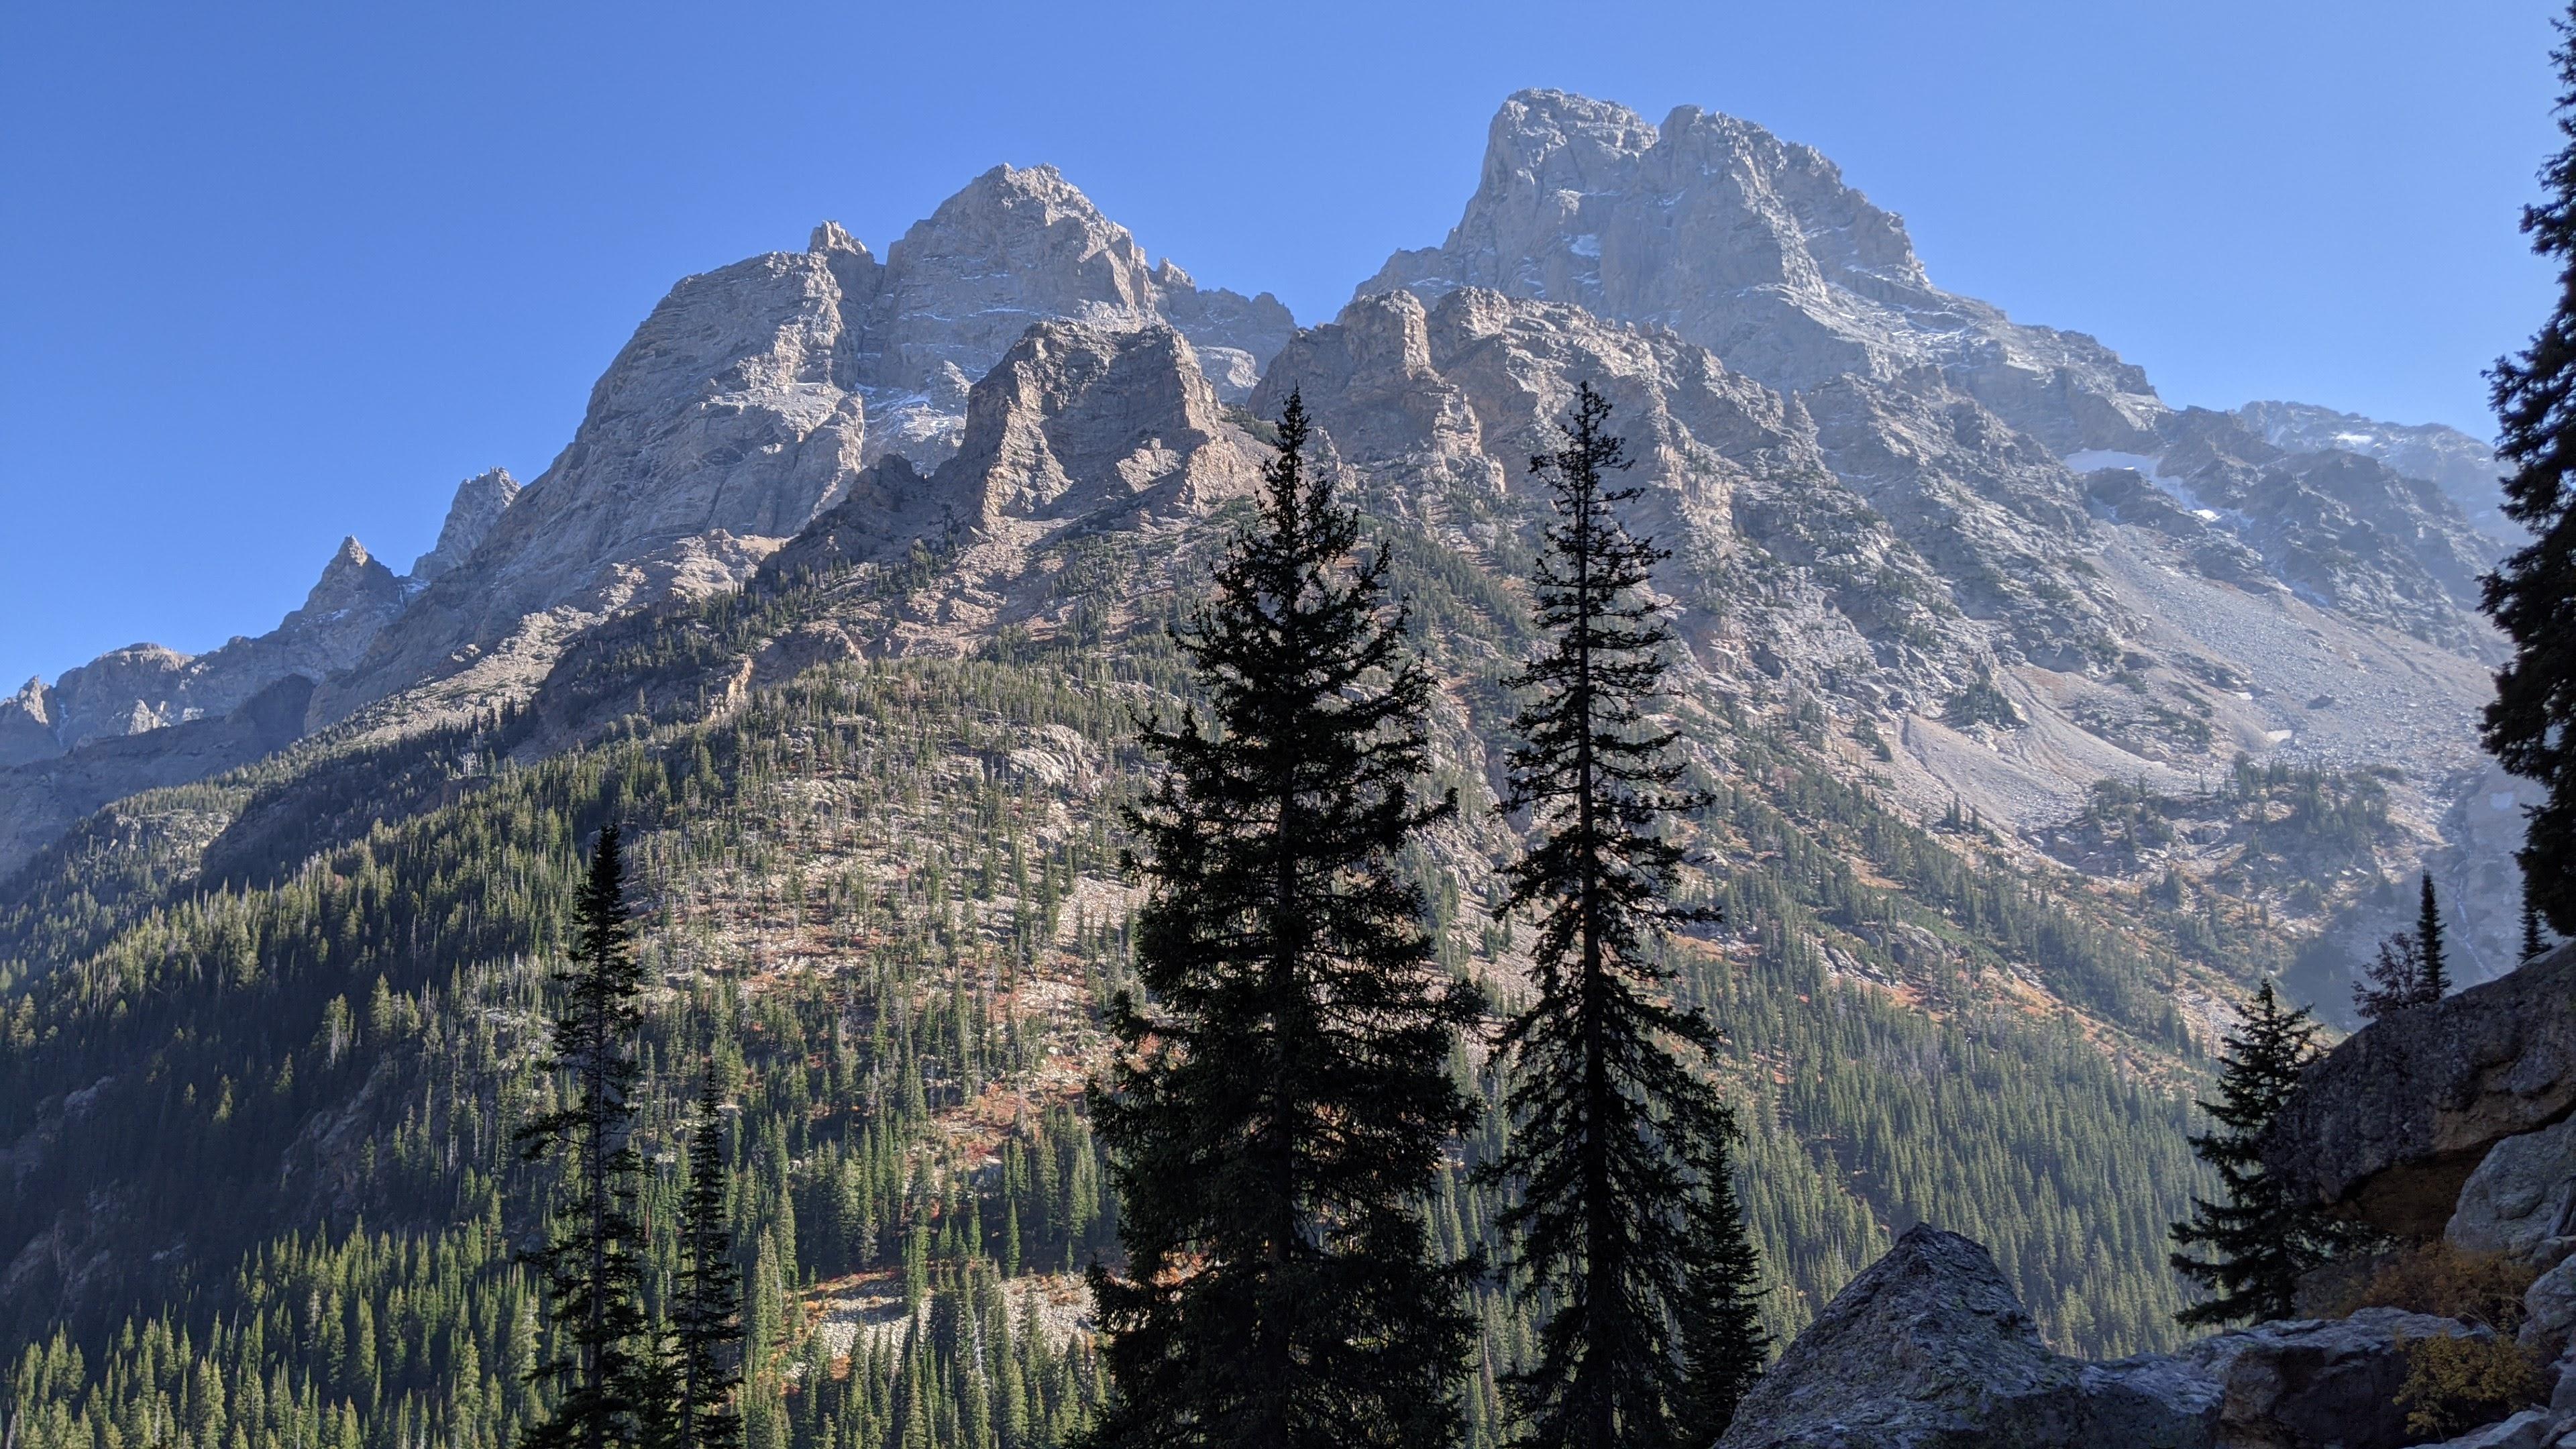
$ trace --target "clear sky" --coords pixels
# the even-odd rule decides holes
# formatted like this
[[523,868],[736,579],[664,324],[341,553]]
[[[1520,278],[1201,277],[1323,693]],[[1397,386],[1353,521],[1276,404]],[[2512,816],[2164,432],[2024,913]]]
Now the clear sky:
[[1870,197],[1904,215],[1934,280],[2028,319],[2091,332],[2146,368],[2168,400],[2219,406],[2278,396],[2489,434],[2479,370],[2540,320],[2551,284],[2514,229],[2550,132],[2549,5],[2541,0],[2103,0],[1614,4],[879,4],[146,4],[0,4],[0,681],[52,675],[105,649],[147,638],[192,651],[274,626],[348,532],[400,569],[431,542],[455,481],[496,463],[532,480],[568,439],[599,369],[674,279],[765,250],[800,247],[815,220],[835,217],[876,249],[992,163],[1053,163],[1141,240],[1206,282],[1278,293],[1306,324],[1326,319],[1392,248],[1438,242],[1473,186],[1488,118],[1510,90],[1549,85],[1623,101],[1655,119],[1684,102],[1737,114],[1824,149]]

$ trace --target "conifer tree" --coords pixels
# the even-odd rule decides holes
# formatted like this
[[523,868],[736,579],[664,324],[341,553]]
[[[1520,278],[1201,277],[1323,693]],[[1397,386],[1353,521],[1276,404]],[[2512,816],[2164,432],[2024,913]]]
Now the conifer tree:
[[732,1249],[727,1191],[726,1150],[716,1068],[711,1058],[705,1070],[690,1143],[688,1184],[681,1207],[678,1273],[671,1316],[675,1340],[673,1442],[679,1449],[737,1449],[743,1439],[741,1421],[728,1399],[741,1380],[741,1271]]
[[2198,1103],[2216,1125],[2212,1131],[2189,1138],[2193,1153],[2216,1170],[2226,1196],[2220,1203],[2194,1197],[2191,1220],[2172,1224],[2169,1237],[2181,1249],[2207,1248],[2207,1258],[2176,1251],[2168,1260],[2178,1272],[2215,1295],[2175,1315],[2183,1326],[2209,1326],[2290,1318],[2298,1277],[2331,1256],[2337,1240],[2315,1206],[2298,1201],[2262,1164],[2257,1145],[2283,1107],[2312,1051],[2317,1027],[2304,1009],[2286,1010],[2268,979],[2259,989],[2224,1044],[2218,1100]]
[[2418,926],[2416,935],[2420,965],[2419,1004],[2438,1002],[2449,993],[2449,982],[2441,921],[2435,886],[2427,872],[2421,876]]
[[[1705,803],[1682,788],[1675,733],[1648,725],[1644,711],[1660,689],[1670,637],[1645,590],[1662,550],[1626,531],[1614,510],[1639,492],[1614,481],[1627,466],[1622,440],[1605,430],[1611,405],[1585,383],[1554,452],[1531,459],[1556,506],[1535,576],[1537,619],[1550,637],[1510,685],[1533,696],[1517,717],[1506,810],[1529,810],[1536,840],[1509,868],[1504,912],[1535,911],[1531,1000],[1505,1024],[1498,1041],[1514,1132],[1489,1174],[1521,1189],[1498,1225],[1512,1240],[1517,1295],[1525,1307],[1550,1309],[1534,1358],[1508,1381],[1526,1444],[1550,1449],[1662,1444],[1683,1425],[1725,1412],[1760,1368],[1766,1345],[1755,1319],[1736,1312],[1759,1272],[1728,1177],[1729,1115],[1699,1067],[1716,1038],[1706,1018],[1670,1002],[1670,969],[1652,949],[1655,933],[1709,915],[1671,903],[1668,889],[1683,852],[1661,829],[1667,816]],[[1692,1303],[1694,1286],[1724,1295],[1722,1303]],[[1675,1345],[1677,1324],[1700,1341]]]
[[1099,1449],[1150,1445],[1274,1449],[1449,1444],[1461,1433],[1456,1387],[1474,1325],[1460,1302],[1469,1266],[1432,1260],[1423,1213],[1446,1141],[1472,1121],[1468,1102],[1447,1068],[1455,1031],[1478,1011],[1472,993],[1442,983],[1421,920],[1425,899],[1399,867],[1399,852],[1456,803],[1421,799],[1429,680],[1382,606],[1384,555],[1353,567],[1359,520],[1307,466],[1308,417],[1292,393],[1252,523],[1216,569],[1213,600],[1176,634],[1208,702],[1144,733],[1168,768],[1147,803],[1128,817],[1148,895],[1137,922],[1136,973],[1148,996],[1121,995],[1111,1015],[1120,1050],[1097,1104],[1098,1132],[1112,1150],[1126,1269],[1092,1270],[1112,1393],[1088,1441]]
[[2531,895],[2529,885],[2526,879],[2523,895],[2520,950],[2517,958],[2518,964],[2531,962],[2547,951],[2547,943],[2539,911]]
[[632,926],[624,898],[619,832],[614,824],[603,827],[575,906],[576,939],[570,963],[554,977],[565,997],[551,1026],[546,1069],[564,1080],[569,1100],[519,1129],[519,1142],[528,1160],[558,1159],[566,1188],[547,1245],[532,1256],[545,1282],[564,1351],[533,1366],[530,1379],[554,1382],[560,1393],[553,1416],[531,1426],[522,1439],[526,1449],[608,1449],[637,1444],[657,1427],[641,1294],[641,1231],[636,1208],[642,1162],[632,1140],[642,971],[632,947]]
[[1684,1276],[1684,1294],[1677,1313],[1679,1346],[1689,1373],[1680,1393],[1675,1418],[1681,1444],[1697,1449],[1714,1443],[1732,1421],[1737,1405],[1761,1375],[1772,1344],[1759,1312],[1764,1290],[1760,1258],[1750,1239],[1733,1177],[1732,1149],[1738,1129],[1730,1108],[1721,1130],[1704,1139],[1696,1166],[1701,1190],[1690,1196],[1686,1227],[1695,1249]]
[[[2436,1002],[2448,994],[2449,982],[2436,889],[2427,872],[2421,879],[2418,925],[2413,933],[2398,932],[2381,943],[2375,960],[2366,968],[2364,981],[2355,985],[2355,1007],[2363,1019],[2374,1021],[2400,1010]],[[2526,934],[2533,928],[2527,919]]]
[[2559,295],[2550,315],[2523,351],[2499,361],[2488,375],[2499,424],[2498,458],[2512,470],[2505,480],[2504,511],[2533,536],[2485,579],[2483,607],[2513,643],[2513,655],[2496,674],[2497,695],[2484,712],[2483,741],[2507,769],[2544,786],[2545,801],[2527,810],[2526,842],[2518,853],[2531,899],[2546,922],[2563,935],[2576,930],[2576,632],[2565,625],[2576,604],[2576,426],[2576,6],[2571,6],[2552,56],[2559,83],[2555,120],[2564,143],[2542,168],[2543,201],[2525,208],[2520,225],[2537,253],[2558,267]]

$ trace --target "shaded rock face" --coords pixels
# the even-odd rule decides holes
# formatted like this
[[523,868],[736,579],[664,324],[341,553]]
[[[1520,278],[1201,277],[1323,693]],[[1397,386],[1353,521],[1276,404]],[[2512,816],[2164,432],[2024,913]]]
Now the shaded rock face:
[[1007,517],[1070,518],[1105,508],[1152,507],[1197,511],[1225,497],[1250,496],[1261,465],[1222,416],[1222,406],[1184,335],[1162,324],[1130,330],[1085,323],[1049,322],[1030,328],[971,393],[961,449],[937,474],[937,488],[972,510],[971,520],[988,527]]
[[203,655],[191,656],[150,643],[129,646],[67,671],[49,688],[33,681],[0,707],[0,763],[22,763],[62,753],[92,741],[137,734],[196,720],[226,716],[290,674],[314,683],[352,665],[403,606],[402,583],[354,538],[344,539],[298,609],[286,615],[274,630],[254,638],[237,638]]
[[303,674],[289,673],[275,680],[222,718],[199,718],[134,734],[94,738],[63,754],[0,771],[0,877],[15,870],[83,818],[118,799],[143,790],[181,784],[261,759],[301,739],[314,682]]
[[2502,1140],[2554,1125],[2576,1108],[2576,949],[2566,945],[2508,975],[2370,1024],[2309,1068],[2264,1145],[2264,1163],[2302,1194],[2400,1236],[2426,1238],[2444,1232],[2475,1169]]
[[2291,452],[2343,451],[2375,459],[2402,475],[2433,482],[2460,508],[2471,524],[2501,547],[2524,532],[2501,512],[2500,466],[2487,442],[2446,426],[2393,424],[2310,404],[2264,400],[2236,409],[2236,416],[2272,446]]
[[[1340,456],[1385,475],[1410,477],[1544,506],[1525,468],[1530,454],[1553,446],[1553,429],[1586,379],[1610,398],[1645,493],[1629,507],[1631,524],[1675,549],[1658,578],[1674,597],[1711,606],[1684,621],[1709,666],[1779,676],[1870,675],[1893,703],[1932,702],[1972,671],[1983,644],[1948,601],[1945,582],[1869,503],[1833,475],[1807,410],[1665,331],[1610,323],[1575,308],[1462,287],[1429,304],[1407,291],[1356,300],[1333,323],[1304,332],[1274,363],[1251,401],[1266,416],[1296,387]],[[1762,583],[1717,605],[1707,581],[1728,571]]]
[[2185,508],[2224,542],[2180,555],[2214,581],[2269,592],[2275,582],[2302,599],[2451,649],[2490,651],[2494,638],[2475,614],[2477,580],[2496,548],[2441,488],[2406,474],[2403,464],[2450,463],[2449,439],[2395,438],[2340,448],[2337,432],[2270,412],[2172,414],[2141,372],[2086,335],[2014,323],[1995,307],[1932,286],[1900,221],[1846,185],[1829,159],[1747,122],[1683,106],[1657,126],[1619,105],[1547,90],[1511,96],[1493,119],[1479,186],[1442,246],[1396,253],[1359,294],[1406,290],[1430,300],[1469,286],[1578,306],[1598,316],[1670,329],[1762,383],[1800,395],[1821,426],[1830,463],[1944,573],[1969,615],[2003,624],[1998,655],[2066,672],[2108,667],[2123,629],[2101,588],[2066,556],[2090,544],[2083,487],[2047,461],[2065,457],[2080,472],[2128,466],[2190,498]]
[[1997,308],[1932,287],[1899,220],[1846,185],[1830,159],[1735,118],[1681,106],[1656,127],[1623,106],[1536,89],[1510,96],[1492,122],[1480,185],[1442,246],[1396,253],[1361,294],[1405,288],[1429,297],[1465,285],[1577,305],[1609,318],[1663,324],[1773,387],[1807,390],[1843,374],[1885,380],[1929,372],[2058,450],[2134,446],[2162,410],[2143,374],[2086,336],[2012,324]]
[[2276,576],[2305,599],[2454,648],[2476,649],[2494,636],[2476,616],[2483,575],[2501,552],[2440,487],[2363,454],[2341,450],[2289,453],[2254,435],[2237,415],[2190,408],[2160,421],[2159,478],[2263,556]]
[[2252,1449],[2392,1449],[2412,1441],[2392,1400],[2406,1373],[2404,1345],[2425,1337],[2484,1333],[2449,1320],[2376,1308],[2342,1319],[2267,1324],[2198,1341],[2176,1354],[2093,1364],[2052,1353],[1983,1246],[1920,1224],[1836,1297],[1746,1397],[1717,1449]]

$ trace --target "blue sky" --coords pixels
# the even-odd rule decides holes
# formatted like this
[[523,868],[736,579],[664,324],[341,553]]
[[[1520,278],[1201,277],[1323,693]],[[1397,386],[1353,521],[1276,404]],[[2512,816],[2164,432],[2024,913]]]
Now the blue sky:
[[799,247],[816,219],[837,218],[876,249],[990,164],[1053,162],[1146,245],[1211,283],[1278,293],[1306,323],[1325,319],[1394,247],[1436,243],[1473,187],[1487,119],[1505,93],[1538,84],[1619,99],[1656,118],[1682,102],[1738,114],[1825,150],[1871,198],[1904,214],[1934,280],[2032,320],[2092,332],[2147,369],[2168,400],[2221,406],[2278,396],[2488,433],[2479,370],[2540,320],[2551,286],[2513,225],[2548,146],[2550,5],[2535,0],[1925,3],[1099,5],[653,4],[29,4],[0,5],[0,682],[56,672],[141,638],[195,651],[273,626],[348,532],[400,569],[430,542],[455,481],[497,463],[533,479],[568,438],[599,370],[672,280],[764,250]]

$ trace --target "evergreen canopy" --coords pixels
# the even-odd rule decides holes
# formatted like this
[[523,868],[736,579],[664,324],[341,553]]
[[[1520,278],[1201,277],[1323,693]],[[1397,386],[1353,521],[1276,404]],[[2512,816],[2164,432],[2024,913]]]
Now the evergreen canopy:
[[2566,143],[2540,171],[2546,199],[2525,208],[2521,224],[2536,253],[2558,264],[2558,303],[2528,345],[2490,370],[2491,396],[2500,424],[2497,455],[2511,470],[2504,482],[2504,512],[2531,532],[2531,541],[2506,558],[2485,582],[2483,606],[2512,642],[2514,653],[2496,675],[2497,694],[2484,713],[2484,742],[2506,768],[2546,787],[2545,801],[2529,809],[2526,841],[2520,852],[2529,900],[2560,935],[2576,932],[2576,492],[2569,484],[2576,467],[2576,7],[2572,7],[2553,56],[2560,84],[2555,123]]
[[1149,895],[1137,921],[1136,970],[1147,996],[1120,998],[1111,1014],[1120,1052],[1095,1109],[1120,1191],[1126,1271],[1092,1270],[1112,1391],[1092,1444],[1310,1449],[1349,1445],[1438,1446],[1460,1435],[1457,1382],[1474,1325],[1460,1305],[1469,1267],[1431,1260],[1422,1212],[1446,1142],[1473,1119],[1448,1065],[1456,1030],[1478,1011],[1471,993],[1440,980],[1418,890],[1398,858],[1425,827],[1454,813],[1454,798],[1420,799],[1430,681],[1382,608],[1384,555],[1352,567],[1359,519],[1307,465],[1308,417],[1292,394],[1252,528],[1238,536],[1214,575],[1214,600],[1177,634],[1208,703],[1144,734],[1168,768],[1148,802],[1128,817]]

